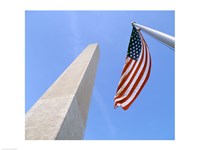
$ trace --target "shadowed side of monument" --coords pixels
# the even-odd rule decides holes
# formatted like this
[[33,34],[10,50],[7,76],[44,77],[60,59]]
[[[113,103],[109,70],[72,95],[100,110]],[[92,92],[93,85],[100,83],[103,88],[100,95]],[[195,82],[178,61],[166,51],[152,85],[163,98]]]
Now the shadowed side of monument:
[[81,140],[83,137],[86,124],[89,106],[96,73],[99,55],[99,48],[98,44],[91,44],[86,47],[83,51],[72,63],[61,75],[44,94],[26,114],[25,121],[25,139],[28,140]]

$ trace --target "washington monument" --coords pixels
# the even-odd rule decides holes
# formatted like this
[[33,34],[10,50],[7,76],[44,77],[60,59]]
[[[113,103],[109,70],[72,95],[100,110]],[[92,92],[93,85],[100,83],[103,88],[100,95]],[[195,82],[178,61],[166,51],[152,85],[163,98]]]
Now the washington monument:
[[87,118],[89,106],[97,68],[99,55],[99,48],[98,44],[91,44],[86,47],[83,51],[72,63],[60,76],[49,88],[39,99],[30,110],[26,113],[25,118],[25,139],[28,140],[79,140],[83,139]]

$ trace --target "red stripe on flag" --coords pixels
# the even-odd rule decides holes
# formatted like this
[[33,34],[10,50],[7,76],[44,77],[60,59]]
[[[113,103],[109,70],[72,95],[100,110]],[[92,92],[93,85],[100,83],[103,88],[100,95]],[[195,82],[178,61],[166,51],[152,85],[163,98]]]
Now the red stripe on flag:
[[[126,72],[130,65],[133,61],[133,60],[128,57],[129,58],[125,58],[130,60],[127,62],[129,63],[125,64],[123,71],[121,75],[121,77],[124,76],[125,71]],[[118,86],[117,93],[118,91],[121,87],[123,83],[124,79],[125,81],[126,79],[129,74],[129,73],[126,75],[125,76],[119,84]],[[134,63],[135,63],[135,62],[134,61]],[[133,64],[133,66],[134,66],[134,65]]]

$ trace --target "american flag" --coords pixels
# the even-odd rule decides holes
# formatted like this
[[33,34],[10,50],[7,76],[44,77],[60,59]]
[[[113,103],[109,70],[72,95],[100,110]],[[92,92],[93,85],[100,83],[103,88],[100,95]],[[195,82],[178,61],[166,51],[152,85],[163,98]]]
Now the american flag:
[[150,75],[151,65],[151,58],[148,47],[139,29],[137,29],[133,26],[132,32],[128,48],[127,55],[124,67],[121,76],[115,97],[114,98],[114,107],[121,106],[126,111],[135,100],[143,88],[147,81]]

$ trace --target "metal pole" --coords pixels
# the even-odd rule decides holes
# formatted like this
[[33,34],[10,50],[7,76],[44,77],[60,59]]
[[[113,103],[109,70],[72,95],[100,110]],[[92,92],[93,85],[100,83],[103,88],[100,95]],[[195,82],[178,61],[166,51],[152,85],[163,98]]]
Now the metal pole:
[[175,38],[171,36],[161,32],[147,27],[136,23],[134,22],[132,22],[132,26],[133,25],[137,27],[149,34],[157,39],[163,43],[169,46],[174,49],[175,47]]

